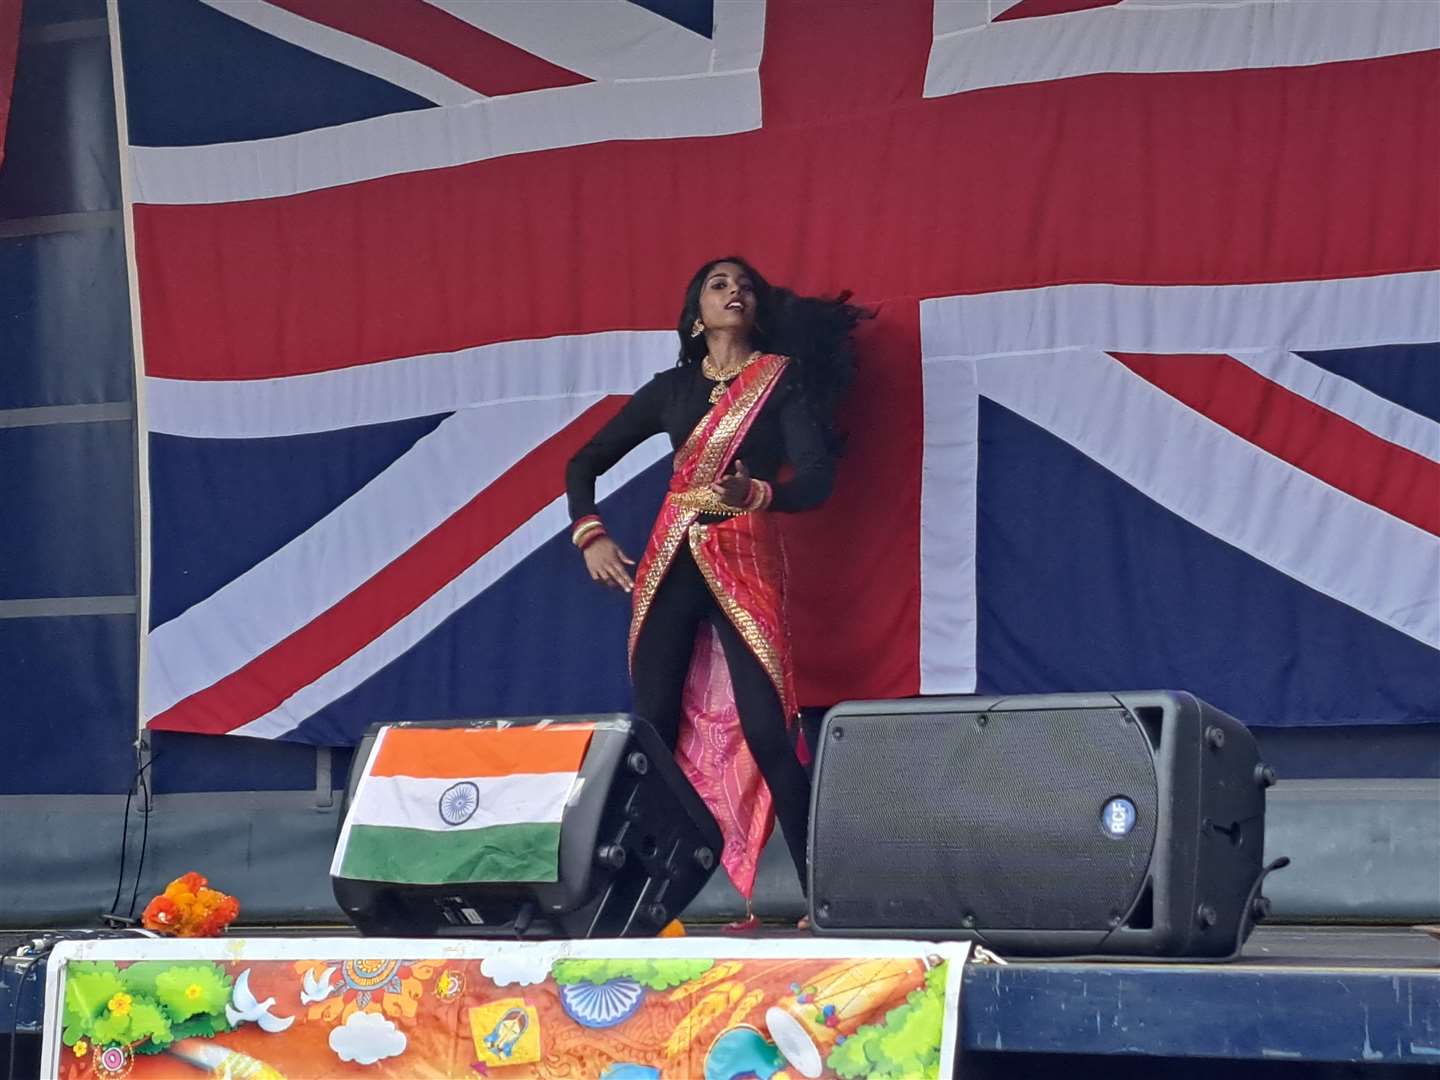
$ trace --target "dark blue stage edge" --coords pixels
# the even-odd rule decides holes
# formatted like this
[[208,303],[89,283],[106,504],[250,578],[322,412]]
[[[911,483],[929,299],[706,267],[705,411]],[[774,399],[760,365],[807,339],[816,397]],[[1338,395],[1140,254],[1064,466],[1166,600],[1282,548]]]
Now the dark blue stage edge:
[[1276,938],[1335,935],[1371,942],[1377,953],[1398,939],[1418,951],[1407,963],[1375,957],[1327,962],[1319,958],[1256,963],[1254,944],[1246,950],[1247,960],[1232,964],[1194,965],[1035,963],[970,967],[963,986],[961,1044],[965,1052],[1000,1051],[1011,1066],[1020,1066],[1027,1054],[1113,1055],[1285,1062],[1322,1062],[1440,1067],[1440,942],[1422,940],[1418,930],[1357,931],[1266,927],[1251,939],[1262,947]]

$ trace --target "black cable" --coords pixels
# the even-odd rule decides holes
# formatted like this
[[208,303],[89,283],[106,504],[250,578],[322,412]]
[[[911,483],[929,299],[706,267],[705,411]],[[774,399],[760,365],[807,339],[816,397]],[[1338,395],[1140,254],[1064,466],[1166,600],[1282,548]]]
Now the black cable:
[[117,883],[114,897],[108,913],[112,915],[116,913],[123,886],[123,881],[128,842],[128,821],[131,802],[134,788],[139,776],[138,770],[127,789],[125,808],[122,823],[122,837],[119,870],[117,874]]
[[[148,843],[148,827],[153,806],[153,802],[148,777],[142,775],[139,781],[144,794],[144,805],[141,848],[127,917],[131,919],[135,918],[135,913]],[[153,756],[147,766],[154,761]]]
[[[1215,957],[1159,956],[1125,954],[1091,954],[1040,956],[1002,957],[1009,964],[1092,963],[1173,966],[1203,965],[1229,963],[1239,958],[1247,934],[1247,920],[1252,927],[1254,922],[1253,906],[1263,884],[1270,874],[1289,865],[1291,860],[1283,855],[1263,868],[1251,886],[1238,924],[1234,948],[1228,955]],[[975,942],[994,952],[993,947],[977,938]],[[1108,933],[1101,943],[1109,939]]]
[[[122,834],[120,862],[115,893],[109,910],[101,917],[121,918],[118,914],[118,905],[123,889],[123,882],[128,846],[128,823],[131,804],[136,788],[141,782],[144,775],[161,755],[156,753],[138,767],[127,790],[125,808],[122,823]],[[143,869],[144,843],[142,839],[141,868]],[[133,917],[134,901],[133,897],[129,914]],[[139,872],[137,869],[136,886],[138,891]],[[148,785],[147,788],[147,811],[149,810]],[[148,835],[148,813],[145,824]]]

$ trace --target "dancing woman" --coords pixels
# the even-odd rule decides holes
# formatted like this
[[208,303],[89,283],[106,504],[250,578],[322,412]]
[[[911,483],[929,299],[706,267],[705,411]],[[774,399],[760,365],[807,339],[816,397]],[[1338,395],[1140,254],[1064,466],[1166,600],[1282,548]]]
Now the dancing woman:
[[[794,730],[798,714],[785,608],[785,558],[774,513],[810,510],[829,497],[840,443],[834,414],[855,367],[852,330],[867,313],[845,301],[803,297],[771,285],[742,258],[728,257],[704,264],[687,286],[678,328],[680,347],[677,366],[652,378],[567,466],[566,480],[573,535],[592,580],[634,594],[628,651],[636,712],[660,733],[720,824],[726,842],[722,864],[748,906],[744,929],[757,925],[751,902],[758,859],[777,816],[802,885],[807,888],[806,856],[809,781]],[[611,538],[595,512],[594,481],[634,447],[663,431],[675,448],[672,480],[638,568]]]

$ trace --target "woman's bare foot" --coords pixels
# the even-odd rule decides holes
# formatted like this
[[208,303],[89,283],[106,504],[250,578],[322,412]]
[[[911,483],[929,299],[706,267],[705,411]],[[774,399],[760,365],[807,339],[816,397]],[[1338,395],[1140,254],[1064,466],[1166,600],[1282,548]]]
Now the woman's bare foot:
[[724,927],[725,932],[733,934],[747,934],[756,932],[760,929],[761,921],[757,916],[752,913],[745,918],[728,923]]
[[746,898],[746,913],[744,918],[728,924],[724,927],[725,932],[735,934],[745,934],[757,932],[761,924],[753,909],[753,900]]
[[807,931],[811,930],[811,921],[807,914],[807,916],[802,916],[797,923],[797,929],[801,931]]

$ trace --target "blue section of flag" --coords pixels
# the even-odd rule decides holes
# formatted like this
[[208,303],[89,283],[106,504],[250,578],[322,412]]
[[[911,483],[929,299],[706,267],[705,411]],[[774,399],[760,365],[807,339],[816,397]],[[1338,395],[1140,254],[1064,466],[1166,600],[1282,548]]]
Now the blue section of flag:
[[196,0],[121,0],[121,30],[130,139],[132,145],[175,146],[246,141],[295,133],[393,113],[434,107],[433,103],[406,90],[272,36]]
[[[150,435],[152,515],[151,627],[162,625],[263,560],[322,519],[401,456],[450,414],[436,415],[314,434],[262,439],[201,439],[158,434]],[[281,486],[272,482],[277,475],[286,477]]]
[[1308,361],[1358,384],[1376,394],[1423,416],[1440,422],[1440,343],[1383,346],[1326,351],[1309,351],[1298,354]]
[[[346,695],[311,716],[284,738],[320,744],[354,744],[369,724],[380,721],[624,711],[630,706],[630,691],[625,653],[630,613],[629,598],[590,582],[566,530],[541,546],[516,567],[449,618],[422,641]],[[666,460],[653,466],[601,504],[600,513],[622,549],[638,561],[671,474]]]
[[995,693],[1163,688],[1188,690],[1251,725],[1313,725],[1440,721],[1440,652],[1308,587],[1212,536],[1146,497],[1058,438],[992,402],[981,399],[978,503],[978,692]]
[[713,37],[714,9],[713,0],[630,0],[635,4],[664,17],[707,38]]

